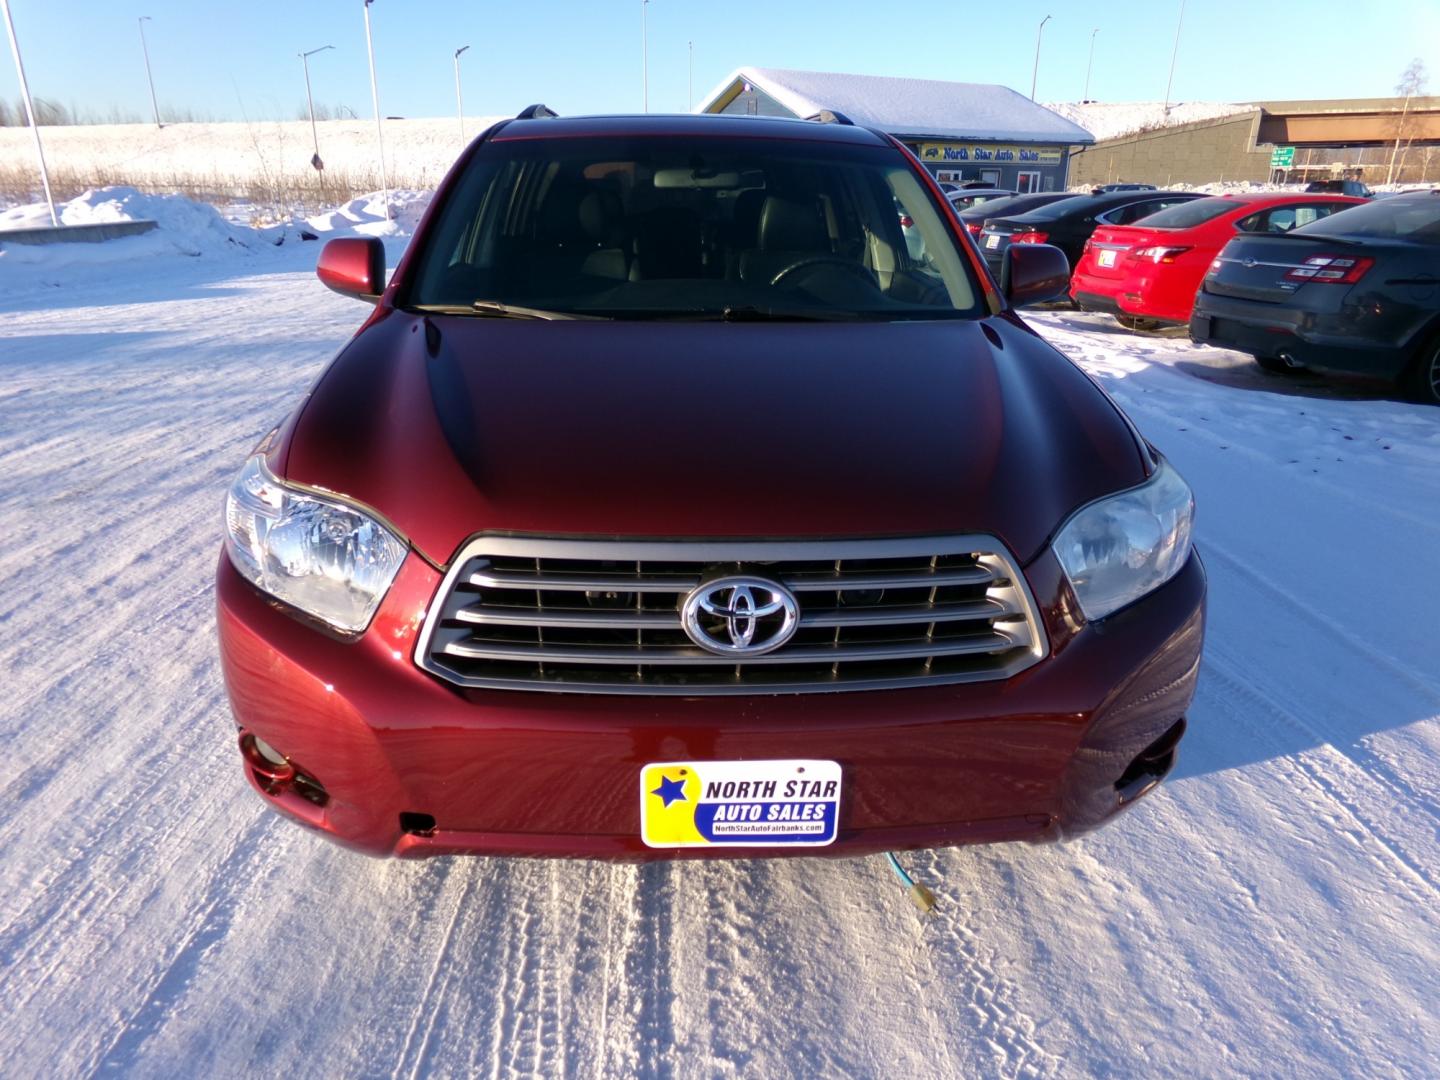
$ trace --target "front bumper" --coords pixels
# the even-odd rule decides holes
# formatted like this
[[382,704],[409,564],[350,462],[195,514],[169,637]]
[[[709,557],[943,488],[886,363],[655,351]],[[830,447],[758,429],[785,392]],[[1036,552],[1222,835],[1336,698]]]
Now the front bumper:
[[[323,790],[274,783],[245,763],[250,784],[276,809],[363,852],[410,857],[455,853],[634,859],[855,854],[1005,840],[1049,840],[1094,828],[1153,785],[1134,780],[1136,763],[1177,728],[1193,694],[1203,633],[1205,581],[1197,556],[1164,588],[1095,627],[1065,626],[1068,589],[1048,555],[1026,570],[1049,624],[1052,656],[1006,681],[885,691],[690,699],[461,690],[420,671],[412,661],[416,635],[441,575],[412,553],[366,634],[350,642],[319,632],[240,579],[222,552],[216,581],[222,667],[239,729],[279,750]],[[845,770],[838,839],[826,848],[649,849],[639,839],[639,769],[649,761],[832,758]],[[1147,771],[1157,780],[1174,756],[1155,752]]]
[[1319,371],[1345,373],[1396,379],[1403,373],[1410,357],[1405,348],[1394,342],[1357,332],[1357,321],[1349,312],[1327,313],[1202,292],[1198,294],[1189,325],[1191,340],[1264,357],[1292,356],[1301,366]]

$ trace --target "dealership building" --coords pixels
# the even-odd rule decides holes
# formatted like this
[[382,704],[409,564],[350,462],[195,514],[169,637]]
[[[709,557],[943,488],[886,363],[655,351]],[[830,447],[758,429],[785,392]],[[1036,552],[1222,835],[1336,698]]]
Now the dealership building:
[[808,118],[825,111],[842,115],[856,124],[885,131],[907,145],[941,182],[984,182],[1020,192],[1065,190],[1071,153],[1094,142],[1089,132],[1009,88],[997,85],[747,67],[732,72],[694,111],[704,113]]

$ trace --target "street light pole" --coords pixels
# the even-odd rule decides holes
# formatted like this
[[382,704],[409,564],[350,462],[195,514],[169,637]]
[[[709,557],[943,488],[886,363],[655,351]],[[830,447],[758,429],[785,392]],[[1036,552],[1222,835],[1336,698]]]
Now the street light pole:
[[642,93],[643,111],[648,114],[648,55],[647,32],[647,12],[649,0],[642,0]]
[[1092,32],[1089,53],[1089,59],[1087,63],[1087,72],[1085,82],[1085,88],[1082,97],[1082,104],[1089,101],[1089,89],[1093,64],[1093,59],[1095,43],[1095,38],[1099,31],[1099,28],[1095,28]]
[[143,23],[147,21],[152,21],[150,16],[140,16],[138,22],[144,59],[155,124],[159,129],[162,125],[160,120],[148,54],[148,48],[145,37]]
[[364,0],[364,17],[372,94],[372,104],[376,124],[379,161],[385,217],[386,221],[390,220],[388,181],[386,177],[383,144],[383,126],[378,101],[378,88],[376,80],[372,37],[369,13],[369,8],[373,0]]
[[463,104],[460,74],[460,56],[471,47],[467,45],[456,50],[454,54],[454,66],[457,108],[462,146],[464,143],[465,137],[463,113]]
[[299,54],[304,72],[309,116],[312,127],[312,141],[314,152],[311,164],[318,170],[323,168],[318,149],[318,136],[310,82],[308,74],[308,56],[334,48],[331,44]]
[[3,11],[7,27],[12,53],[15,63],[27,115],[34,140],[46,200],[53,226],[58,227],[58,219],[55,209],[41,140],[31,99],[10,11],[8,0],[0,0],[0,7]]
[[1183,22],[1185,7],[1185,0],[1181,0],[1180,9],[1171,62],[1165,97],[1164,114],[1167,118],[1170,111],[1170,99],[1174,73]]
[[1047,14],[1040,24],[1037,30],[1037,34],[1034,66],[1032,74],[1032,86],[1030,95],[1030,99],[1034,102],[1038,77],[1038,67],[1043,29],[1044,25],[1051,20],[1052,16]]

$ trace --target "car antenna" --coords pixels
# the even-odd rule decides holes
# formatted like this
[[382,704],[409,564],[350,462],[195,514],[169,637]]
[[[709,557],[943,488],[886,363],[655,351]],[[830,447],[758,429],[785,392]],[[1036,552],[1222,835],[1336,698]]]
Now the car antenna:
[[917,908],[925,915],[933,915],[938,902],[932,891],[923,884],[916,881],[904,870],[894,852],[886,852],[885,857],[888,861],[890,867],[901,883],[908,888],[910,898]]
[[558,118],[558,114],[542,103],[538,103],[528,106],[515,117],[520,120],[550,118]]

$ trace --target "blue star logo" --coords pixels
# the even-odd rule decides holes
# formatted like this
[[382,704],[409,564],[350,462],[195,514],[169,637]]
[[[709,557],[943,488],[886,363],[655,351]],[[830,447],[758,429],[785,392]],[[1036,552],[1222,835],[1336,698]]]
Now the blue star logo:
[[664,805],[667,809],[674,801],[687,801],[684,792],[684,781],[665,777],[662,775],[660,786],[649,793],[658,796],[663,800]]

